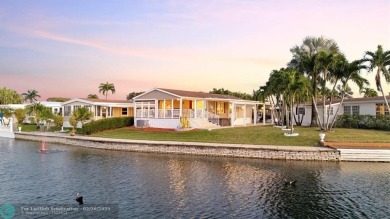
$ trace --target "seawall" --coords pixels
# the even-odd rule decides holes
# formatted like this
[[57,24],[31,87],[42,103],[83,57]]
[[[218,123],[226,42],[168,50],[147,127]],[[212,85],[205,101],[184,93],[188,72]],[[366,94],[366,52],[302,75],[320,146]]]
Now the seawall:
[[79,136],[74,136],[52,133],[34,133],[16,132],[14,138],[35,141],[40,141],[44,140],[51,143],[57,143],[82,147],[110,150],[131,151],[136,152],[159,153],[181,154],[192,155],[215,156],[231,157],[256,158],[286,160],[304,160],[327,161],[340,161],[340,153],[338,150],[325,147],[310,147],[288,146],[272,146],[254,145],[232,144],[207,143],[187,142],[161,141],[127,140],[102,138]]

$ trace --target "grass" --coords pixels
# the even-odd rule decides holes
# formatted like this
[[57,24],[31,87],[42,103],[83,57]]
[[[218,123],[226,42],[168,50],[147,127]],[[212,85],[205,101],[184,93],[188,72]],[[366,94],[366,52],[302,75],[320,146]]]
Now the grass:
[[[286,137],[283,135],[284,131],[270,126],[252,126],[250,127],[243,127],[219,129],[210,131],[204,130],[196,130],[185,132],[164,131],[160,130],[140,129],[134,127],[117,129],[94,134],[91,136],[98,137],[124,139],[144,140],[167,141],[203,142],[216,143],[248,144],[261,145],[299,146],[319,146],[319,135],[320,131],[318,128],[302,127],[296,127],[295,132],[299,133],[299,137]],[[359,142],[373,142],[390,143],[390,132],[386,131],[351,129],[343,129],[339,128],[331,132],[326,132],[325,142],[326,141]]]

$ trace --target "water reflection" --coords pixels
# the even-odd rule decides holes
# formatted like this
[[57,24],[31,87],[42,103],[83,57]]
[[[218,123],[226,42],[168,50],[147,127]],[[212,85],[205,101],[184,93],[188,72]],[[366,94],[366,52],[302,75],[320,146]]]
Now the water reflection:
[[[108,203],[119,205],[121,218],[297,218],[390,218],[390,212],[387,207],[390,203],[390,163],[356,163],[277,161],[269,160],[227,158],[192,156],[184,156],[107,151],[52,144],[47,144],[48,150],[57,150],[63,152],[43,154],[35,152],[40,148],[40,142],[34,142],[0,139],[0,200],[15,203],[62,203],[73,204],[76,192],[83,194],[85,203],[90,204]],[[296,187],[286,187],[283,179],[297,180]]]

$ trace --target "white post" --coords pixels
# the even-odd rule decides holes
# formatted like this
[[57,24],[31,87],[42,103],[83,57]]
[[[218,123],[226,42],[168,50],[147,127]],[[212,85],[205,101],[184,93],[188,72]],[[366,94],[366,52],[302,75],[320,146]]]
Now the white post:
[[195,98],[194,102],[195,106],[194,107],[194,118],[197,118],[197,101]]
[[165,114],[166,110],[166,101],[164,98],[163,105],[163,118],[167,117],[166,116]]
[[158,101],[156,98],[155,103],[155,118],[158,118],[158,112],[159,110],[158,105]]
[[263,125],[265,125],[266,115],[265,116],[266,111],[265,108],[265,106],[266,108],[265,103],[263,103]]
[[230,103],[232,104],[232,108],[231,111],[232,109],[231,116],[231,127],[234,127],[235,115],[235,104],[234,103]]
[[9,119],[9,128],[12,133],[13,131],[13,119],[11,116]]
[[257,123],[257,104],[255,104],[255,106],[253,108],[253,112],[254,118],[253,116],[254,122],[253,120],[255,126]]
[[173,114],[174,104],[174,99],[172,99],[171,102],[171,118],[173,118]]
[[147,118],[151,117],[150,116],[150,102],[148,100],[148,105]]
[[243,113],[244,117],[243,121],[245,127],[246,125],[247,114],[246,109],[246,103],[243,108]]
[[181,97],[180,99],[180,101],[179,106],[180,104],[179,113],[179,117],[183,116],[182,113],[183,110],[182,107],[183,109],[182,105],[183,101]]
[[143,118],[144,114],[143,100],[142,102],[141,100],[141,118]]

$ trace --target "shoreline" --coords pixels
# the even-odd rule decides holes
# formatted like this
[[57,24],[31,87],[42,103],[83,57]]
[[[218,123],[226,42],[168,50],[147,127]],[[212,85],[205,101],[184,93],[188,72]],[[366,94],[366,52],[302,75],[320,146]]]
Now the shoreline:
[[51,143],[58,143],[82,147],[110,150],[141,152],[149,153],[180,154],[205,156],[228,157],[255,158],[267,159],[288,160],[332,161],[340,161],[340,150],[324,147],[287,146],[252,145],[239,144],[204,143],[192,142],[158,141],[136,140],[130,140],[103,138],[80,136],[72,136],[55,133],[47,133],[15,132],[15,139],[19,139],[36,141],[40,141],[44,140]]

